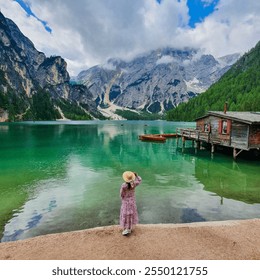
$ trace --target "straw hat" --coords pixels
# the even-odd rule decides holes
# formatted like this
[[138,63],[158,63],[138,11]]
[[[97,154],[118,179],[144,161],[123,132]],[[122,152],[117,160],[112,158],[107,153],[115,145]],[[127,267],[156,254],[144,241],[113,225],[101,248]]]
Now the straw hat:
[[135,180],[135,174],[133,172],[129,171],[125,171],[122,176],[124,181],[128,183],[134,180]]

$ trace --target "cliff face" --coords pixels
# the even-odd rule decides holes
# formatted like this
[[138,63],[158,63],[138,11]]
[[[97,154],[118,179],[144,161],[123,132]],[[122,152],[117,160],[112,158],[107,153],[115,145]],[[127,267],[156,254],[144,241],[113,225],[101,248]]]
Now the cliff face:
[[108,117],[118,118],[116,110],[129,110],[133,112],[157,113],[161,114],[183,103],[205,91],[209,86],[217,81],[230,67],[238,58],[238,54],[217,59],[210,55],[202,55],[199,50],[191,49],[180,50],[169,48],[159,49],[138,57],[128,62],[117,59],[111,59],[104,65],[98,65],[80,73],[77,78],[76,84],[71,83],[65,60],[59,56],[46,57],[44,53],[38,51],[30,40],[22,34],[14,22],[6,18],[0,12],[0,120],[29,120],[55,119],[63,117],[71,119],[87,119],[91,116],[98,118]]
[[219,79],[239,57],[239,54],[232,55],[218,59],[210,55],[201,54],[200,50],[188,49],[179,50],[171,48],[163,48],[138,57],[128,62],[116,59],[110,59],[106,65],[101,65],[93,67],[80,73],[77,78],[79,81],[88,86],[94,97],[99,105],[110,106],[113,104],[122,107],[138,110],[144,110],[153,113],[162,113],[177,106],[179,104],[187,101],[205,91],[208,87]]
[[[63,109],[56,110],[60,103],[66,104],[67,111],[72,104],[80,113],[80,118],[89,118],[89,114],[94,115],[99,115],[92,96],[85,85],[75,88],[75,86],[70,84],[70,78],[65,60],[61,56],[46,57],[44,53],[38,51],[30,40],[22,34],[14,22],[6,18],[0,12],[0,109],[0,117],[4,120],[10,119],[10,113],[12,116],[11,120],[22,119],[34,119],[37,114],[32,101],[38,99],[36,97],[39,92],[46,92],[45,98],[50,99],[50,105],[52,110],[56,111],[57,115],[51,118],[60,117],[58,112]],[[75,98],[75,94],[78,90],[82,94],[80,99]]]

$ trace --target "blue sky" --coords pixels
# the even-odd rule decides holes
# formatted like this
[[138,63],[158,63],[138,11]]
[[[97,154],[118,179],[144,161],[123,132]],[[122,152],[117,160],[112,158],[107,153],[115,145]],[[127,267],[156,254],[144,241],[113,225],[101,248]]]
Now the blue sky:
[[126,60],[131,59],[137,55],[165,47],[181,48],[188,47],[199,49],[204,53],[219,57],[237,52],[242,53],[249,51],[260,39],[260,1],[252,0],[126,0],[20,0],[0,0],[1,12],[16,23],[24,35],[30,39],[38,50],[44,52],[47,56],[60,55],[66,60],[70,74],[75,75],[81,71],[97,64],[106,64],[107,59],[116,57]]
[[49,27],[47,22],[41,19],[36,15],[34,13],[31,9],[30,5],[25,1],[21,0],[13,0],[16,2],[20,5],[22,9],[26,12],[28,16],[31,16],[38,20],[40,22],[41,22],[47,32],[51,33],[51,31],[52,31],[50,27]]
[[219,0],[206,1],[198,0],[188,0],[187,3],[187,5],[189,9],[189,17],[190,15],[189,26],[192,28],[194,28],[196,23],[199,23],[203,21],[206,17],[214,12],[218,3],[219,3]]

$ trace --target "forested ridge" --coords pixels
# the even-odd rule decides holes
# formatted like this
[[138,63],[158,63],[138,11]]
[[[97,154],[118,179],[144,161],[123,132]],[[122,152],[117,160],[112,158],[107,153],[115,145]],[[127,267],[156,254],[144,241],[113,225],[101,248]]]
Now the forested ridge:
[[191,121],[203,115],[208,111],[223,111],[224,103],[227,102],[229,111],[260,111],[260,42],[258,42],[256,46],[248,52],[243,55],[222,77],[205,92],[185,103],[180,104],[178,107],[167,112],[166,120]]

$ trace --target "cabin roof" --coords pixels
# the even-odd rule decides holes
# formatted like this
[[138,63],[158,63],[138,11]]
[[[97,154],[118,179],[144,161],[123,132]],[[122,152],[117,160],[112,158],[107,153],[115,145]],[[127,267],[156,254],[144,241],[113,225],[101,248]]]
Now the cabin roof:
[[252,124],[260,124],[260,112],[238,112],[228,111],[225,113],[221,111],[210,111],[205,115],[196,119],[197,120],[204,118],[211,115],[223,118],[229,119],[236,120],[243,123]]

